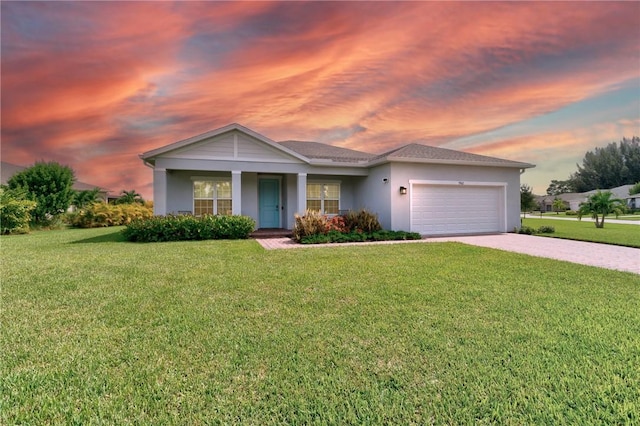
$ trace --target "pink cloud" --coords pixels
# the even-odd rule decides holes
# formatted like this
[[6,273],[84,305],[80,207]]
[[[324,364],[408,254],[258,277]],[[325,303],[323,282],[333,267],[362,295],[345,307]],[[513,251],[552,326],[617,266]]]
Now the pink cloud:
[[[165,2],[77,3],[32,3],[3,5],[2,25],[2,115],[3,157],[26,159],[43,156],[81,163],[75,167],[113,188],[147,186],[151,175],[135,154],[232,122],[240,122],[275,139],[313,139],[378,153],[403,143],[418,141],[436,144],[520,122],[608,92],[611,88],[640,77],[637,27],[640,3],[371,3]],[[539,135],[526,135],[472,149],[513,155],[546,138],[553,130],[542,130]],[[117,174],[109,171],[113,160],[122,166]],[[575,144],[561,142],[557,148],[576,149]],[[593,136],[584,133],[577,136],[584,142]],[[626,131],[630,127],[618,126],[613,132]]]

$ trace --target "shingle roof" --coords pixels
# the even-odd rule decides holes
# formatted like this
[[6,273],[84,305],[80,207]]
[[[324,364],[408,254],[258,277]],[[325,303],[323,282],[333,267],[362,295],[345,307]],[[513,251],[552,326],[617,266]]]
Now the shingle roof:
[[519,168],[535,167],[531,164],[507,160],[418,144],[409,144],[382,154],[378,155],[316,142],[289,140],[280,142],[276,142],[241,125],[234,123],[229,125],[143,153],[139,155],[146,163],[155,164],[155,157],[180,148],[196,143],[232,130],[243,132],[267,144],[283,151],[305,162],[328,163],[339,163],[343,166],[357,165],[359,167],[367,167],[391,161],[403,162],[432,163],[506,167]]
[[399,161],[406,160],[410,161],[427,162],[460,163],[467,164],[475,163],[481,165],[494,165],[512,167],[532,167],[531,164],[502,159],[443,148],[413,143],[384,153],[375,157],[372,161],[378,161],[382,160],[393,161]]
[[414,143],[397,148],[379,155],[371,154],[350,149],[333,146],[317,142],[295,141],[284,141],[279,144],[310,159],[320,159],[346,163],[376,163],[390,161],[408,161],[429,163],[468,164],[527,168],[533,166],[530,164],[453,150]]
[[295,141],[281,141],[279,144],[310,159],[324,159],[339,162],[365,162],[371,160],[376,155],[350,149],[338,147],[317,142]]

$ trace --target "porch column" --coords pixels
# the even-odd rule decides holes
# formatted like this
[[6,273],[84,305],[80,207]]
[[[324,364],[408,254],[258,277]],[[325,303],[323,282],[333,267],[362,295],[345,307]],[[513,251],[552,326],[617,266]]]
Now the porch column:
[[167,172],[165,168],[153,168],[153,193],[154,211],[154,215],[167,215]]
[[297,208],[296,213],[300,214],[304,214],[306,207],[307,173],[298,173],[297,180]]
[[241,198],[242,193],[241,182],[241,171],[232,171],[232,215],[240,215],[242,210],[241,205]]

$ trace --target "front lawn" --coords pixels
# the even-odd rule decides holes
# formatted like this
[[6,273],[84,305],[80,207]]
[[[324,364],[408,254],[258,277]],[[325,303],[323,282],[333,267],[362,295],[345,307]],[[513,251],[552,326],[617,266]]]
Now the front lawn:
[[600,229],[596,228],[593,222],[587,221],[557,220],[526,218],[521,221],[523,225],[537,229],[541,226],[553,226],[556,232],[549,234],[538,234],[543,236],[576,240],[603,243],[640,248],[640,226],[631,224],[623,224],[607,223],[606,218],[604,228]]
[[426,243],[265,251],[254,241],[209,241],[139,244],[124,242],[117,228],[40,232],[29,235],[2,237],[2,284],[0,390],[0,424],[490,424],[632,424],[640,422],[640,276],[455,243]]

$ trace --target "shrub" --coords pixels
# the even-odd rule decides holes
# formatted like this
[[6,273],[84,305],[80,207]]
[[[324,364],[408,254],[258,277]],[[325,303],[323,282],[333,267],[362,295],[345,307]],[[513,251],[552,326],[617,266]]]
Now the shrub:
[[352,231],[359,230],[366,233],[370,233],[378,231],[382,229],[382,227],[379,222],[377,215],[364,209],[357,211],[350,210],[343,216],[345,225],[348,231]]
[[229,216],[217,215],[219,216],[207,215],[200,217],[187,215],[169,215],[165,216],[154,216],[150,218],[132,220],[123,231],[125,238],[130,241],[139,242],[155,242],[174,241],[220,239],[247,239],[255,227],[255,221],[250,217],[237,215]]
[[578,214],[578,212],[574,210],[567,210],[566,212],[565,210],[565,215],[570,216],[577,216]]
[[25,191],[20,189],[12,190],[4,186],[0,186],[0,234],[19,233],[25,233],[29,231],[29,224],[31,220],[31,212],[35,209],[36,205],[35,201],[27,200]]
[[534,235],[536,231],[534,228],[530,227],[525,225],[526,226],[522,226],[518,231],[519,234]]
[[552,226],[543,226],[545,225],[541,226],[537,229],[537,233],[553,233],[555,232],[555,228]]
[[71,226],[82,228],[90,228],[126,225],[135,220],[151,218],[153,215],[153,210],[141,204],[122,204],[114,205],[101,202],[96,202],[88,206],[73,213],[68,214],[67,219]]
[[397,231],[385,230],[381,230],[372,233],[369,235],[369,239],[375,241],[405,240],[418,240],[422,238],[420,234],[415,232]]
[[303,237],[321,234],[326,234],[330,229],[329,219],[324,215],[317,211],[311,210],[306,210],[305,214],[301,216],[297,214],[294,217],[295,221],[292,233],[295,241],[300,242]]

